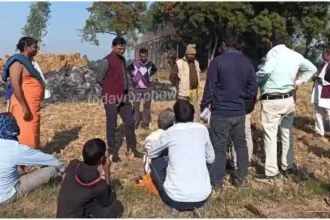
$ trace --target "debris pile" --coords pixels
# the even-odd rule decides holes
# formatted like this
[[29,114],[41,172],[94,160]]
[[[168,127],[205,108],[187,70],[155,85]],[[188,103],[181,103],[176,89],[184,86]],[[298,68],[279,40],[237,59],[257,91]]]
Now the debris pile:
[[[44,74],[54,71],[58,71],[64,68],[76,66],[77,67],[82,67],[87,65],[88,64],[88,60],[84,57],[81,56],[80,53],[70,54],[47,54],[39,53],[35,58],[35,59],[41,67]],[[2,74],[3,67],[9,57],[7,54],[3,59],[0,59],[0,71]]]

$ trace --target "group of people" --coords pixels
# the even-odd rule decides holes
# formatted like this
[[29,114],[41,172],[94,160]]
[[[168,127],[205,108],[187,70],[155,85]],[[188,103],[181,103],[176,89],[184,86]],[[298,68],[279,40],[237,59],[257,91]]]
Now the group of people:
[[[161,111],[158,116],[158,129],[150,133],[144,143],[144,152],[138,151],[135,131],[140,127],[140,101],[144,102],[141,128],[149,130],[152,95],[144,95],[152,92],[153,88],[152,77],[158,70],[148,58],[148,50],[142,48],[139,52],[139,59],[127,66],[124,56],[127,41],[120,37],[113,39],[111,53],[97,63],[96,80],[102,87],[102,94],[106,115],[106,129],[107,145],[102,139],[93,139],[86,142],[82,149],[83,161],[73,159],[67,167],[55,157],[41,152],[39,140],[40,120],[40,103],[43,99],[45,83],[33,63],[38,48],[37,41],[26,36],[20,40],[17,46],[20,52],[9,59],[5,67],[2,79],[6,81],[10,79],[9,90],[11,90],[9,112],[0,114],[0,146],[3,152],[0,156],[0,204],[10,203],[58,176],[62,176],[62,184],[58,200],[57,217],[120,217],[123,213],[123,205],[117,198],[115,188],[111,185],[110,170],[111,163],[120,162],[119,149],[115,144],[115,134],[117,127],[117,114],[121,117],[125,126],[127,148],[127,155],[133,154],[137,158],[144,158],[144,170],[151,180],[164,203],[178,210],[192,210],[203,206],[210,196],[213,190],[221,190],[226,172],[226,155],[229,147],[232,151],[234,168],[232,174],[233,184],[238,187],[246,187],[248,183],[247,175],[253,152],[250,116],[255,106],[259,87],[262,110],[261,122],[264,131],[265,171],[262,175],[255,176],[256,181],[272,181],[278,178],[280,173],[287,176],[295,173],[293,140],[292,133],[295,104],[295,92],[297,87],[315,78],[312,100],[316,107],[316,131],[320,137],[324,135],[323,121],[328,112],[330,76],[328,64],[330,57],[330,50],[324,50],[323,57],[325,64],[318,70],[313,64],[298,53],[285,46],[285,34],[275,33],[270,39],[272,47],[256,71],[249,58],[244,55],[244,43],[229,31],[221,37],[219,50],[220,54],[211,61],[201,102],[199,102],[200,78],[201,71],[196,56],[196,49],[194,44],[188,45],[184,57],[176,61],[169,76],[170,81],[178,90],[177,99],[172,108]],[[19,176],[17,166],[47,166],[30,173]],[[277,164],[277,132],[280,131],[282,145],[281,168]],[[143,98],[138,100],[129,100],[129,92]],[[101,166],[104,173],[104,178],[97,169]],[[209,120],[205,120],[205,112],[208,112]]]

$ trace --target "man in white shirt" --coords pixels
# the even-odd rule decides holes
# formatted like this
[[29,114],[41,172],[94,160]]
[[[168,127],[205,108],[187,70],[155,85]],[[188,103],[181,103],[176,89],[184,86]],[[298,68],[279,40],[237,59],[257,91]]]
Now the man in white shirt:
[[315,127],[316,137],[324,137],[325,132],[324,125],[327,124],[329,128],[330,126],[329,120],[330,118],[330,79],[329,81],[330,75],[330,70],[329,66],[330,56],[330,49],[323,50],[322,56],[324,63],[322,64],[320,69],[314,78],[314,84],[311,99],[312,104],[314,104],[315,110]]
[[[293,136],[292,132],[295,107],[294,95],[296,87],[307,82],[318,69],[309,61],[300,54],[286,47],[285,42],[286,39],[284,34],[276,33],[271,38],[272,48],[267,54],[264,63],[260,65],[257,74],[258,83],[260,87],[261,94],[262,116],[262,124],[264,132],[264,143],[266,159],[265,164],[265,172],[262,176],[257,176],[255,180],[264,181],[276,180],[280,173],[277,163],[277,136],[279,125],[280,129],[282,146],[281,165],[282,175],[287,176],[291,174],[295,171],[294,163],[293,140]],[[301,73],[296,80],[297,72]]]
[[[151,176],[154,182],[164,203],[180,211],[187,210],[192,210],[203,206],[211,194],[212,188],[210,179],[209,170],[214,161],[215,156],[212,144],[210,140],[209,133],[206,127],[202,124],[193,121],[195,112],[193,105],[186,100],[178,100],[174,105],[175,124],[163,133],[157,142],[153,143],[149,152],[149,157],[152,159],[151,164]],[[161,156],[163,151],[168,149],[168,157]]]

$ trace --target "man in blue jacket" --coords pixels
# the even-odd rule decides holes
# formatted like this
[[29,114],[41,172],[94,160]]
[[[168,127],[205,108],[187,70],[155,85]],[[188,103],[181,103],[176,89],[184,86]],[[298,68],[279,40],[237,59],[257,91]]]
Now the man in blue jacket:
[[237,168],[234,179],[234,183],[237,187],[247,184],[246,177],[249,163],[248,156],[247,143],[245,137],[245,119],[246,111],[245,100],[254,98],[257,93],[257,82],[254,68],[250,60],[241,54],[237,49],[237,41],[233,33],[227,32],[221,41],[221,47],[224,52],[213,60],[210,65],[207,74],[207,78],[201,105],[201,113],[207,108],[211,108],[211,138],[215,153],[215,162],[213,171],[211,175],[213,183],[216,188],[222,187],[226,163],[226,156],[229,134],[231,136],[237,155]]

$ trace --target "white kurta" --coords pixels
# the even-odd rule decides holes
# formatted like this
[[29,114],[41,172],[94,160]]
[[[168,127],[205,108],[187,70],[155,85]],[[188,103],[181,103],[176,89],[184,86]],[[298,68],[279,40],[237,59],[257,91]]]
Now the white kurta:
[[329,86],[330,84],[330,83],[324,80],[325,72],[326,69],[329,64],[327,63],[323,68],[320,73],[319,76],[322,80],[322,85],[318,83],[319,82],[315,82],[315,84],[313,88],[311,99],[311,103],[319,107],[323,108],[330,109],[330,99],[326,98],[321,98],[321,96],[322,86]]

